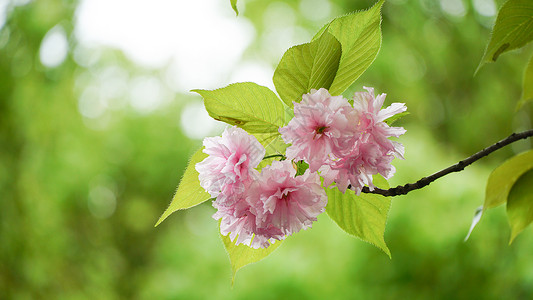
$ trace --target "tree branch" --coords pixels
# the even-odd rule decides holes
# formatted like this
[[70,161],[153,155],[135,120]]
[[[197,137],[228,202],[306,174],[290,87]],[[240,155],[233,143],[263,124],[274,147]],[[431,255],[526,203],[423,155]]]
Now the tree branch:
[[492,145],[457,163],[449,167],[421,179],[414,183],[410,183],[385,190],[377,188],[371,191],[367,186],[362,189],[362,193],[368,193],[379,194],[385,196],[393,196],[404,195],[414,190],[420,189],[428,185],[434,181],[448,174],[461,171],[466,167],[478,160],[503,147],[519,140],[533,136],[533,129],[522,132],[510,134],[510,136]]
[[280,157],[282,161],[283,160],[287,159],[286,158],[285,155],[279,154],[272,154],[274,155],[269,155],[264,157],[263,160],[276,157]]

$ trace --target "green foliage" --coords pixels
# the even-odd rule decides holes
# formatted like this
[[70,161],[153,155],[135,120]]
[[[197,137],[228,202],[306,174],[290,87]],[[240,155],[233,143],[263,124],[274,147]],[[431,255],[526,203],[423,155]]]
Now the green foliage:
[[511,229],[511,234],[510,243],[514,242],[513,241],[520,232],[533,221],[533,195],[532,191],[533,183],[533,169],[530,169],[520,176],[513,185],[509,193],[507,203],[507,213]]
[[486,188],[486,193],[484,206],[484,210],[486,210],[503,204],[507,201],[510,190],[521,175],[533,168],[533,150],[529,150],[529,151],[519,154],[506,161],[492,172],[489,177]]
[[204,103],[209,115],[215,119],[232,125],[236,125],[250,133],[270,133],[277,132],[279,127],[284,126],[284,106],[277,96],[269,89],[251,82],[246,82],[232,84],[226,87],[211,91],[207,90],[192,90],[204,97]]
[[261,134],[257,133],[253,134],[257,139],[265,148],[265,156],[277,154],[285,154],[285,149],[289,146],[284,143],[279,132],[269,133]]
[[295,163],[297,172],[296,171],[296,176],[301,175],[303,175],[305,172],[309,167],[309,165],[304,161],[302,160]]
[[[344,194],[336,187],[331,189],[327,188],[326,191],[328,198],[328,203],[326,207],[327,214],[338,224],[341,229],[350,234],[378,247],[390,257],[391,254],[385,242],[384,237],[385,228],[391,204],[390,198],[374,194],[361,194],[358,196],[351,190],[347,190]],[[385,179],[379,175],[374,177],[374,182],[378,187],[385,188],[389,188]]]
[[337,73],[329,91],[333,95],[338,95],[343,92],[362,75],[375,59],[381,47],[381,10],[384,0],[381,0],[368,10],[349,14],[335,19],[323,29],[334,35],[337,40],[341,43],[342,53]]
[[169,206],[158,220],[155,226],[159,225],[163,221],[171,214],[176,211],[190,208],[202,203],[210,198],[210,195],[200,186],[199,177],[198,179],[199,173],[195,170],[195,165],[206,158],[207,154],[203,153],[203,146],[201,149],[197,150],[190,160],[176,192]]
[[519,109],[526,103],[533,100],[533,55],[530,59],[525,71],[523,79],[522,92],[521,100],[519,101],[517,105],[517,109]]
[[338,40],[332,35],[325,31],[320,37],[312,42],[292,47],[285,52],[274,74],[273,79],[277,91],[282,99],[289,107],[293,107],[293,101],[300,102],[303,94],[309,93],[311,89],[330,88],[338,68],[341,55],[341,46]]
[[411,113],[407,111],[403,111],[405,112],[399,113],[397,114],[392,116],[385,120],[384,121],[387,125],[392,126],[395,122],[404,117],[410,114]]
[[476,72],[487,62],[495,62],[500,55],[506,52],[522,47],[528,43],[533,39],[533,1],[527,0],[508,0],[500,9],[494,26],[491,38]]
[[251,264],[257,262],[261,260],[267,256],[275,250],[281,245],[283,241],[277,241],[273,244],[271,244],[268,248],[264,248],[254,249],[249,247],[242,244],[238,245],[231,241],[229,235],[227,236],[220,235],[226,251],[229,257],[231,265],[232,271],[232,283],[234,282],[235,276],[237,271],[246,265]]
[[231,6],[232,8],[235,12],[238,17],[239,12],[238,11],[237,4],[237,0],[230,0]]

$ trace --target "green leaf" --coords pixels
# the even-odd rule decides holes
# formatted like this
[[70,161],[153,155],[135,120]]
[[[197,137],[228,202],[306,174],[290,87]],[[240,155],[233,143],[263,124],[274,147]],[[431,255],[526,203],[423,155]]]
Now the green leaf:
[[525,70],[523,81],[523,87],[521,100],[518,102],[517,106],[517,110],[519,109],[526,103],[533,100],[533,55],[530,59],[528,64]]
[[507,202],[507,213],[511,228],[511,234],[510,243],[512,243],[516,236],[524,230],[533,220],[533,169],[530,169],[519,177],[510,190]]
[[237,0],[230,0],[231,4],[231,6],[235,12],[238,17],[239,12],[238,11],[237,4]]
[[296,176],[303,175],[308,168],[309,170],[309,164],[302,160],[295,163],[297,169]]
[[178,210],[186,209],[197,205],[204,202],[210,198],[210,195],[200,186],[199,177],[198,179],[199,173],[195,170],[195,165],[206,158],[208,155],[202,152],[204,148],[202,147],[192,156],[181,180],[177,190],[169,206],[158,220],[155,226],[157,226],[166,219],[169,215]]
[[343,92],[362,75],[375,59],[381,47],[381,10],[384,0],[380,0],[371,8],[367,10],[354,13],[334,19],[325,30],[334,35],[341,44],[342,54],[336,76],[330,88],[331,95],[339,95]]
[[511,50],[523,47],[533,39],[533,1],[529,0],[510,0],[505,2],[499,11],[490,40],[476,72],[487,62],[495,62],[500,55]]
[[204,104],[210,116],[217,120],[222,121],[231,125],[236,125],[250,133],[265,133],[278,132],[278,128],[284,125],[284,119],[285,113],[283,104],[275,94],[269,88],[250,82],[232,84],[226,87],[211,91],[207,90],[192,90],[204,97]]
[[226,251],[230,259],[231,266],[232,270],[232,285],[237,271],[246,265],[260,261],[271,253],[281,245],[283,241],[277,241],[265,249],[261,248],[257,249],[254,249],[242,244],[238,245],[231,241],[229,235],[227,236],[220,235]]
[[275,133],[255,133],[253,134],[257,139],[265,148],[265,156],[276,154],[284,154],[286,149],[289,145],[285,144],[278,131]]
[[316,40],[305,44],[292,47],[285,52],[279,64],[274,73],[273,80],[275,87],[283,101],[291,108],[293,105],[293,101],[300,102],[303,94],[309,93],[311,89],[330,88],[338,68],[341,55],[341,45],[333,35],[326,32]]
[[[285,155],[285,149],[289,146],[284,143],[279,133],[278,134],[271,133],[267,134],[253,134],[265,148],[265,156],[278,155]],[[266,159],[263,159],[258,166],[256,170],[261,170],[265,167],[271,164],[273,160],[278,160],[281,158],[277,156]]]
[[[351,190],[347,190],[344,194],[336,187],[332,189],[326,188],[326,192],[328,197],[328,203],[326,207],[326,212],[344,231],[378,247],[390,257],[392,256],[384,240],[384,233],[387,219],[391,204],[390,198],[379,195],[362,193],[359,197]],[[374,176],[374,184],[383,188],[388,188],[387,181],[380,176]]]
[[398,120],[410,114],[410,112],[406,111],[399,113],[392,116],[385,120],[384,121],[387,125],[392,126],[392,124],[396,122]]
[[490,175],[487,183],[484,210],[498,206],[506,202],[509,192],[519,177],[527,171],[533,168],[533,150],[529,150],[511,158],[495,169]]

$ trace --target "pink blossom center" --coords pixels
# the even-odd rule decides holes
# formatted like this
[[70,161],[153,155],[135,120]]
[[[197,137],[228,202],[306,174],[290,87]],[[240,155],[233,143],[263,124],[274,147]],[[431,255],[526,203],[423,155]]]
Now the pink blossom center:
[[315,133],[313,137],[313,140],[318,139],[323,136],[324,131],[327,131],[325,130],[329,128],[326,126],[320,126],[315,129]]

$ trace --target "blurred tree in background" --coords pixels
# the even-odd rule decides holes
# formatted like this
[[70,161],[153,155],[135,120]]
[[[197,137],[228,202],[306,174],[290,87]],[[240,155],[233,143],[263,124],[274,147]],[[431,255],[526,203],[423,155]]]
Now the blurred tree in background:
[[[517,299],[530,298],[533,292],[533,236],[529,230],[508,247],[509,231],[503,208],[487,212],[467,243],[463,242],[476,207],[483,203],[485,183],[491,170],[512,154],[532,147],[527,140],[495,153],[461,173],[446,177],[422,190],[394,199],[385,238],[392,253],[392,260],[378,250],[341,232],[328,217],[320,218],[313,229],[296,235],[265,261],[240,271],[234,289],[230,285],[230,267],[218,236],[216,222],[209,217],[215,210],[206,203],[188,211],[176,213],[156,229],[152,227],[169,202],[190,155],[201,145],[201,138],[189,138],[180,124],[192,114],[186,105],[200,101],[198,96],[174,92],[164,79],[166,69],[139,66],[119,50],[105,47],[83,48],[74,34],[77,2],[44,0],[40,1],[3,1],[0,11],[0,68],[0,299],[148,299],[229,299],[356,298]],[[410,182],[445,167],[515,131],[531,128],[531,106],[515,112],[515,106],[520,96],[523,66],[532,51],[532,46],[501,57],[497,64],[488,64],[473,76],[485,48],[500,0],[390,0],[383,5],[383,48],[372,66],[354,85],[346,96],[366,84],[388,94],[387,102],[406,102],[411,114],[399,122],[408,130],[402,141],[406,148],[406,160],[396,162],[397,172],[390,185]],[[317,0],[286,1],[240,0],[241,18],[250,20],[256,36],[242,56],[242,61],[256,60],[273,68],[290,45],[308,41],[324,23],[335,16],[372,6],[373,1]],[[165,101],[154,107],[146,90],[166,95]],[[232,14],[229,1],[222,1],[223,14]]]

